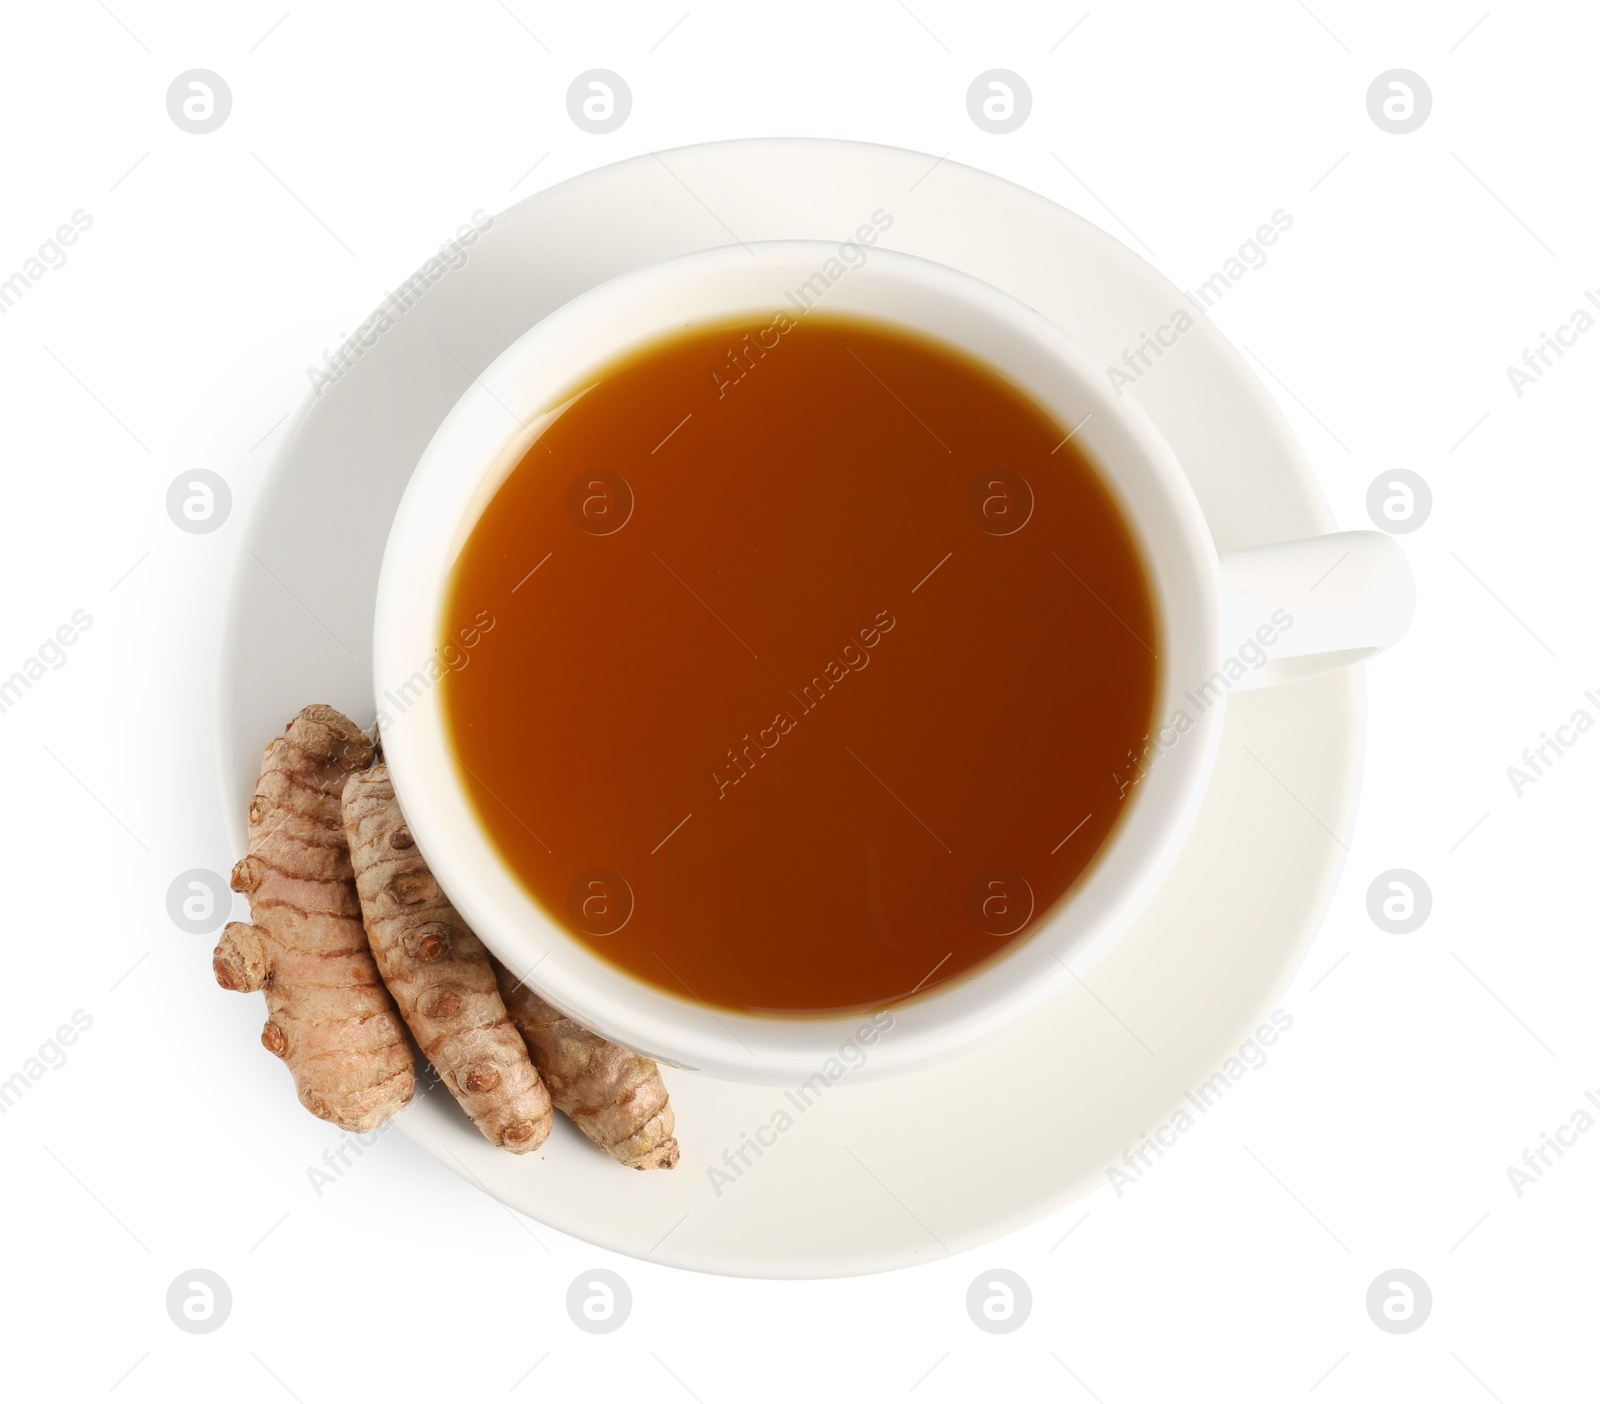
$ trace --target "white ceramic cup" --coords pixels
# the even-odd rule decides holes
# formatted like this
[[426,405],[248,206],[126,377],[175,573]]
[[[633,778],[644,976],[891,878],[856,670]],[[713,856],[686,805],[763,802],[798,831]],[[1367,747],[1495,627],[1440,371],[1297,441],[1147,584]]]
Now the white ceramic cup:
[[[425,450],[403,498],[387,544],[377,599],[374,659],[384,747],[401,803],[421,850],[462,915],[492,950],[552,1003],[585,1026],[663,1062],[742,1081],[794,1086],[821,1073],[851,1044],[858,1077],[883,1075],[954,1053],[1046,998],[1125,930],[1162,881],[1193,823],[1213,767],[1230,691],[1289,681],[1364,658],[1401,637],[1415,599],[1409,569],[1392,538],[1377,532],[1350,532],[1234,552],[1219,559],[1197,500],[1172,450],[1136,402],[1113,394],[1104,368],[1058,327],[1006,293],[942,265],[888,250],[805,241],[782,241],[701,251],[628,273],[579,296],[521,336],[463,395]],[[622,353],[687,326],[748,315],[765,325],[778,310],[800,320],[814,309],[873,318],[949,342],[988,363],[1054,416],[1104,476],[1140,540],[1161,624],[1158,719],[1121,818],[1097,858],[1061,904],[1035,918],[1009,948],[969,973],[889,1006],[888,1017],[762,1017],[715,1009],[632,978],[552,919],[508,870],[478,823],[448,747],[437,686],[447,580],[458,551],[494,492],[561,408]],[[530,747],[570,743],[530,735]]]

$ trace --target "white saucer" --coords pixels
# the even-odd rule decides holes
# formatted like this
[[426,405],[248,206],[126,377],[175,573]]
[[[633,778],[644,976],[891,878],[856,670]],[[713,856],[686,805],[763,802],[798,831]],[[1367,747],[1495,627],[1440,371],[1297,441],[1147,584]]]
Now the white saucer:
[[[424,1098],[400,1118],[402,1133],[518,1211],[592,1243],[660,1263],[751,1277],[822,1277],[890,1269],[972,1248],[1059,1210],[1108,1181],[1106,1171],[1210,1077],[1258,1023],[1300,962],[1337,880],[1358,786],[1362,748],[1362,677],[1353,670],[1232,698],[1221,757],[1195,833],[1153,906],[1121,943],[1060,997],[977,1052],[928,1071],[852,1086],[847,1075],[802,1111],[782,1092],[668,1070],[684,1158],[673,1172],[640,1174],[611,1164],[562,1121],[542,1152],[519,1159],[490,1147],[442,1093]],[[731,239],[847,238],[879,208],[894,218],[881,243],[961,268],[1026,300],[1110,365],[1187,303],[1180,292],[1124,246],[1041,196],[972,169],[904,150],[820,140],[751,140],[688,148],[606,167],[534,196],[497,217],[463,264],[430,288],[321,397],[309,396],[284,439],[245,536],[221,665],[221,770],[235,851],[244,851],[244,818],[262,747],[304,703],[324,700],[371,721],[370,640],[378,569],[392,513],[421,451],[470,378],[539,318],[593,284],[638,265]],[[1287,424],[1239,356],[1204,317],[1138,380],[1135,393],[1179,454],[1221,550],[1332,530],[1336,527]]]

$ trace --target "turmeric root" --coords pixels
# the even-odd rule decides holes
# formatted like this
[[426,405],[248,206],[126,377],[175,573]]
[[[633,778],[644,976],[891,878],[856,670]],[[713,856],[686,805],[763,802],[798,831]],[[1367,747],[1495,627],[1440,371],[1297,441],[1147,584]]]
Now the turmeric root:
[[571,1118],[586,1137],[621,1163],[636,1169],[673,1168],[680,1155],[674,1135],[675,1117],[656,1063],[600,1037],[558,1012],[495,960],[494,968],[506,1007],[526,1043],[558,1109]]
[[460,918],[433,878],[405,823],[385,764],[350,775],[343,795],[343,823],[371,947],[381,974],[419,1045],[468,1116],[489,1141],[517,1154],[533,1151],[548,1137],[552,1122],[551,1100],[502,1001],[486,949]]
[[265,992],[269,1016],[260,1040],[290,1068],[301,1103],[313,1114],[352,1132],[372,1131],[409,1102],[414,1088],[413,1054],[368,946],[341,826],[341,796],[348,774],[369,764],[373,749],[357,725],[329,706],[315,705],[304,708],[266,749],[250,811],[248,855],[233,868],[231,887],[249,897],[252,923],[229,923],[213,953],[213,971],[223,989]]

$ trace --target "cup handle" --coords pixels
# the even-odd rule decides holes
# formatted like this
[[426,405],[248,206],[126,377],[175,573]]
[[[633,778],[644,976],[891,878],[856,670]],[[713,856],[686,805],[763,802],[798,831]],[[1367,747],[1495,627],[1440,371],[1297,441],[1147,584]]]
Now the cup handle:
[[1415,609],[1415,587],[1410,567],[1393,537],[1377,531],[1351,531],[1237,550],[1221,555],[1221,645],[1229,657],[1240,660],[1247,670],[1231,686],[1237,691],[1291,682],[1363,660],[1398,641],[1407,631]]

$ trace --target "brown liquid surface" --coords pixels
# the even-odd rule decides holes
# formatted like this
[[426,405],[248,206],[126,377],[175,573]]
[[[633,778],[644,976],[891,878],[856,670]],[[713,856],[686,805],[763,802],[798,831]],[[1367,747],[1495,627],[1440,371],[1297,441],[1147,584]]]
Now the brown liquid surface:
[[488,838],[541,906],[609,962],[669,992],[733,1010],[814,1014],[881,1005],[958,978],[1034,928],[1088,867],[1116,823],[1155,709],[1159,639],[1143,562],[1117,505],[1061,426],[991,371],[949,348],[871,322],[810,313],[787,324],[764,319],[691,331],[618,362],[547,430],[492,499],[454,566],[440,657],[447,733]]

